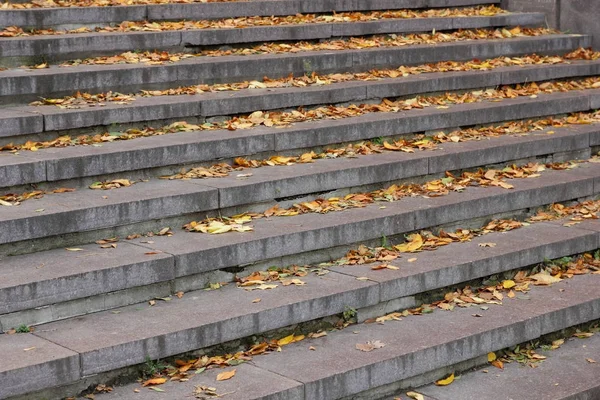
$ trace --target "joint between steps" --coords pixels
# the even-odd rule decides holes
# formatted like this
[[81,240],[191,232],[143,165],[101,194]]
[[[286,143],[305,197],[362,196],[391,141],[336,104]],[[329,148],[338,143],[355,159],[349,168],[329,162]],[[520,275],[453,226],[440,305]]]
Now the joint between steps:
[[53,344],[61,348],[68,350],[77,354],[78,362],[78,376],[80,380],[84,375],[83,374],[83,360],[82,358],[83,354],[73,349],[67,347],[47,338],[40,336],[34,331],[32,334],[40,339]]

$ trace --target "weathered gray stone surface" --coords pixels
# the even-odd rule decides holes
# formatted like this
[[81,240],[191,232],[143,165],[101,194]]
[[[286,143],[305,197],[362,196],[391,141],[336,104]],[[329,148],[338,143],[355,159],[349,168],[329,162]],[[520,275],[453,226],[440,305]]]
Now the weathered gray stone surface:
[[146,255],[147,249],[119,241],[116,248],[103,249],[98,245],[89,245],[78,247],[83,250],[74,252],[58,249],[44,252],[5,258],[1,260],[0,279],[0,314],[13,312],[95,295],[174,279],[174,262],[172,256],[165,254]]
[[569,32],[587,34],[593,36],[593,45],[595,49],[600,48],[600,29],[597,23],[600,13],[600,1],[596,0],[570,0],[566,1],[556,0],[502,0],[502,7],[512,11],[527,12],[537,12],[544,13],[546,18],[546,23],[551,27],[565,32]]
[[[379,301],[378,285],[370,282],[365,282],[340,274],[332,273],[323,278],[312,275],[302,278],[307,284],[303,286],[289,286],[257,292],[244,290],[231,285],[219,290],[190,292],[179,299],[175,298],[168,302],[158,301],[154,307],[146,303],[119,309],[119,314],[105,312],[40,326],[36,334],[56,343],[62,344],[80,353],[82,361],[82,374],[86,375],[144,362],[146,356],[155,359],[213,345],[305,321],[342,312],[348,307],[358,308],[375,304]],[[258,297],[262,298],[259,303],[251,302]],[[106,333],[98,337],[99,331]]]
[[440,31],[454,29],[478,28],[511,25],[536,25],[543,21],[543,14],[508,14],[499,16],[483,17],[440,18],[425,18],[386,20],[358,23],[328,23],[223,29],[212,29],[151,32],[124,32],[29,36],[30,37],[12,37],[3,40],[3,45],[0,49],[0,65],[9,65],[11,57],[21,61],[27,57],[43,58],[54,61],[120,53],[131,49],[142,50],[168,49],[183,47],[220,45],[281,40],[293,41],[326,39],[331,37],[391,33]]
[[[160,97],[138,97],[135,102],[127,104],[108,104],[100,108],[62,109],[52,106],[30,106],[17,108],[20,113],[38,113],[37,117],[43,118],[43,131],[64,130],[120,123],[147,121],[201,116],[205,117],[218,116],[265,110],[321,104],[329,104],[389,97],[410,96],[414,94],[480,88],[509,84],[594,75],[600,73],[600,62],[592,61],[558,65],[543,65],[494,69],[490,71],[472,71],[436,73],[375,81],[357,81],[321,86],[242,90],[237,92],[222,92]],[[13,130],[11,136],[42,132],[41,122],[38,130],[33,131],[26,125],[21,131]],[[13,122],[9,114],[6,118],[6,123]]]
[[[95,396],[99,400],[117,399],[124,400],[137,399],[142,396],[146,400],[164,400],[166,394],[174,399],[182,399],[193,398],[197,386],[211,387],[216,389],[217,394],[226,397],[230,397],[239,400],[305,400],[303,387],[300,383],[254,366],[249,363],[245,363],[234,367],[229,367],[225,369],[210,369],[186,382],[168,382],[159,387],[166,393],[157,392],[146,388],[141,389],[139,384],[133,384],[121,387],[117,387],[109,394]],[[220,373],[233,370],[234,368],[236,372],[234,378],[224,381],[216,381],[216,377]],[[140,389],[140,393],[135,393],[133,389]]]
[[598,190],[593,187],[594,175],[598,173],[598,168],[592,167],[587,170],[581,169],[575,173],[562,175],[549,171],[538,178],[513,181],[515,189],[509,191],[497,188],[470,188],[463,193],[428,199],[409,198],[398,202],[386,204],[386,209],[380,209],[378,205],[343,211],[343,221],[337,213],[320,214],[307,214],[300,217],[259,220],[254,223],[256,231],[243,235],[231,235],[225,247],[219,237],[190,234],[185,234],[168,238],[157,238],[152,246],[142,245],[173,254],[176,258],[176,276],[183,276],[236,265],[378,238],[383,235],[390,236],[439,225],[552,203],[591,195]]
[[543,54],[556,54],[591,45],[590,37],[578,35],[552,35],[548,36],[517,38],[506,40],[486,40],[439,44],[432,46],[423,45],[394,48],[368,49],[320,52],[305,52],[294,54],[265,54],[254,56],[199,57],[165,65],[132,64],[128,65],[94,65],[63,68],[52,66],[48,69],[0,71],[0,102],[13,102],[19,98],[33,99],[51,94],[71,94],[76,91],[100,90],[108,87],[120,92],[157,87],[171,87],[175,81],[181,84],[207,83],[249,79],[262,79],[268,70],[271,78],[314,72],[325,73],[420,64],[449,60],[467,60],[536,53]]
[[0,365],[0,399],[18,395],[45,388],[70,383],[80,378],[79,354],[31,334],[23,334],[7,335],[0,335],[0,354],[2,354],[2,361]]
[[336,11],[342,11],[419,8],[430,8],[456,6],[469,6],[498,3],[500,0],[420,0],[416,1],[410,0],[395,1],[391,0],[381,0],[357,3],[356,0],[325,0],[317,2],[306,0],[286,0],[282,1],[262,0],[247,2],[242,2],[235,4],[225,2],[182,4],[175,3],[154,5],[66,8],[14,10],[3,10],[0,14],[0,28],[11,26],[17,26],[41,29],[51,27],[94,26],[100,24],[119,23],[123,21],[193,19],[214,19],[235,17],[252,16],[292,15],[299,13],[316,13]]
[[[580,92],[558,93],[533,99],[529,98],[510,99],[500,102],[486,102],[457,105],[447,109],[435,109],[413,110],[400,113],[374,113],[352,118],[319,121],[296,124],[286,129],[259,127],[247,130],[190,132],[144,138],[114,143],[106,143],[102,147],[80,146],[65,148],[51,148],[36,152],[26,152],[19,162],[11,161],[0,169],[6,177],[7,186],[44,181],[55,181],[172,165],[174,160],[180,163],[199,162],[271,151],[283,151],[401,134],[518,119],[589,110],[592,102],[600,101],[597,89]],[[532,151],[530,141],[539,139],[534,136],[516,141],[512,138],[496,138],[494,142],[506,145],[490,153],[475,151],[486,148],[488,144],[464,143],[462,147],[473,150],[467,158],[451,158],[430,154],[430,172],[460,168],[465,162],[471,166],[476,166],[469,157],[478,157],[488,163],[556,152],[584,149],[598,141],[595,126],[579,129],[559,130],[555,137],[544,140],[542,146]],[[445,146],[453,151],[461,151],[459,147]],[[29,173],[32,169],[40,170],[37,174]],[[273,195],[281,198],[287,195]]]
[[559,349],[547,351],[543,350],[536,351],[548,358],[534,368],[529,368],[516,363],[504,363],[504,370],[498,370],[492,367],[486,368],[488,372],[484,374],[481,369],[461,375],[460,379],[445,388],[432,385],[416,389],[415,391],[439,400],[454,400],[459,398],[465,400],[528,400],[534,397],[540,400],[591,400],[600,398],[600,384],[597,379],[600,374],[600,366],[596,363],[588,362],[587,358],[595,361],[600,357],[600,336],[595,335],[587,339],[568,338],[565,343]]
[[[600,300],[597,295],[597,287],[600,277],[596,275],[577,278],[544,289],[536,288],[531,291],[530,301],[505,299],[503,306],[491,306],[488,311],[478,311],[484,317],[474,318],[472,309],[463,309],[451,312],[436,311],[433,315],[406,318],[399,322],[387,322],[383,325],[365,325],[331,334],[325,337],[301,342],[287,346],[283,352],[255,358],[252,364],[304,383],[306,397],[313,399],[335,399],[358,393],[367,389],[387,384],[510,346],[524,342],[577,323],[583,323],[600,317]],[[383,349],[366,352],[355,350],[355,344],[379,340],[386,345]],[[316,351],[307,351],[308,346],[314,346]]]
[[[331,267],[334,271],[358,277],[368,277],[371,281],[380,282],[381,302],[426,292],[467,281],[485,277],[540,263],[546,260],[559,258],[574,254],[592,251],[598,248],[600,238],[597,233],[582,229],[571,229],[539,223],[506,233],[491,233],[474,239],[470,242],[447,246],[437,249],[433,252],[421,252],[394,260],[389,264],[399,267],[399,270],[390,270],[372,271],[369,265],[358,265]],[[494,243],[496,247],[481,247],[480,243]],[[409,264],[406,260],[410,258],[417,258]]]
[[99,190],[83,190],[65,194],[69,196],[55,194],[46,196],[41,199],[31,200],[20,205],[18,213],[10,212],[8,207],[3,207],[0,214],[0,243],[7,243],[62,234],[72,232],[80,232],[148,220],[215,209],[218,207],[218,194],[215,189],[182,181],[178,182],[157,181],[148,185],[135,187],[121,188],[110,193]]

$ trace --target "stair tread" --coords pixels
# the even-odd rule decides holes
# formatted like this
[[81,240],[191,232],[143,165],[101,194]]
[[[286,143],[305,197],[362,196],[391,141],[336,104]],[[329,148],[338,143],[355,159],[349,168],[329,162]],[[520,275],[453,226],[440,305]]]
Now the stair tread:
[[254,128],[232,131],[225,130],[181,132],[102,144],[102,147],[82,146],[43,149],[36,152],[24,151],[16,156],[0,156],[0,173],[5,173],[7,186],[30,182],[44,178],[49,181],[54,181],[172,165],[178,163],[207,161],[222,158],[250,155],[262,152],[291,150],[373,138],[378,127],[396,135],[414,132],[417,125],[423,130],[432,130],[491,123],[513,119],[535,118],[559,113],[585,111],[595,107],[600,89],[590,89],[541,95],[536,98],[522,97],[495,102],[489,101],[454,105],[445,110],[431,107],[394,113],[368,113],[360,116],[335,120],[331,119],[303,122],[284,128],[259,126]]
[[[114,190],[92,190],[86,188],[72,192],[49,194],[40,199],[33,199],[25,201],[14,209],[20,211],[16,215],[11,207],[0,207],[0,224],[8,227],[0,237],[0,242],[7,243],[78,231],[92,230],[114,225],[124,225],[144,221],[223,208],[253,204],[276,199],[402,179],[508,161],[559,152],[587,149],[589,145],[589,135],[595,134],[600,128],[598,124],[560,128],[551,135],[544,134],[519,137],[504,136],[484,141],[472,141],[445,144],[435,151],[418,151],[414,153],[394,152],[361,156],[354,158],[325,159],[306,164],[249,169],[253,175],[241,180],[235,170],[227,177],[207,179],[173,180],[154,179]],[[153,204],[161,207],[150,210]],[[114,211],[113,207],[119,207],[119,212]]]
[[[218,57],[194,57],[171,64],[156,65],[138,64],[82,65],[67,67],[51,66],[46,69],[8,69],[0,72],[0,96],[29,96],[30,99],[57,93],[72,93],[76,91],[101,90],[108,87],[121,91],[133,90],[159,84],[164,86],[175,81],[185,84],[203,82],[262,79],[265,71],[269,71],[272,78],[315,71],[322,73],[346,71],[360,65],[361,70],[394,65],[411,65],[442,61],[450,59],[461,60],[483,59],[503,55],[515,54],[520,55],[533,52],[550,53],[574,50],[579,47],[587,47],[590,40],[590,36],[567,34],[551,34],[530,37],[492,40],[485,39],[439,43],[432,45],[410,45],[398,47],[369,48],[358,50],[341,50],[303,51],[296,53],[222,56]],[[15,101],[12,97],[9,102]]]
[[[129,21],[146,19],[151,20],[171,20],[181,18],[193,19],[220,18],[242,16],[253,16],[292,15],[304,12],[322,12],[341,11],[391,9],[447,7],[470,6],[484,4],[497,4],[500,0],[463,0],[448,2],[447,0],[419,1],[410,0],[406,1],[370,1],[357,4],[353,0],[314,2],[305,0],[279,1],[264,0],[260,1],[253,1],[194,3],[190,4],[181,3],[153,4],[98,7],[87,7],[12,9],[4,9],[0,11],[0,26],[34,26],[39,28],[57,25],[72,25],[74,21],[83,24]],[[44,17],[40,22],[39,14]]]
[[[447,366],[527,341],[568,326],[572,323],[584,323],[600,316],[600,299],[597,292],[600,276],[590,275],[561,282],[548,288],[532,288],[528,300],[506,299],[502,306],[491,305],[488,310],[480,312],[483,318],[473,318],[474,309],[456,309],[451,312],[436,311],[432,314],[379,324],[355,325],[338,332],[330,332],[327,336],[316,339],[307,339],[284,347],[282,351],[254,357],[251,365],[277,374],[303,384],[306,398],[321,398],[334,399],[359,393],[368,389],[405,379],[433,369]],[[219,382],[214,381],[213,375],[201,374],[184,383],[174,382],[159,386],[167,393],[176,386],[185,386],[190,394],[198,384],[209,384],[221,392],[244,388],[235,384],[235,376],[225,387]],[[134,388],[139,388],[152,399],[150,391],[137,384],[114,389],[114,393],[98,396],[102,399],[135,397]],[[355,344],[378,340],[386,345],[383,349],[363,353],[355,348]],[[314,347],[314,351],[309,350],[310,345]],[[576,316],[568,316],[571,311]]]
[[587,361],[588,357],[596,362],[600,357],[600,335],[596,334],[588,339],[569,338],[559,349],[546,351],[542,350],[537,353],[548,357],[543,362],[538,364],[535,368],[527,368],[515,362],[511,363],[505,363],[503,371],[492,367],[486,368],[489,373],[483,373],[481,369],[462,374],[460,378],[447,387],[441,387],[430,385],[415,390],[437,400],[454,400],[459,398],[466,400],[529,400],[534,392],[537,400],[553,400],[577,398],[597,398],[600,394],[600,385],[597,378],[600,374],[600,364]]
[[[489,71],[470,71],[429,73],[398,78],[363,81],[349,81],[320,86],[294,87],[212,92],[193,95],[182,95],[146,97],[136,96],[133,102],[125,104],[106,103],[101,107],[61,108],[52,105],[40,106],[13,106],[7,110],[15,115],[13,121],[24,116],[44,119],[44,131],[51,131],[81,128],[105,124],[107,120],[117,123],[122,123],[202,116],[207,117],[222,115],[239,114],[254,111],[331,103],[354,102],[375,98],[417,95],[434,90],[432,86],[434,81],[436,91],[455,90],[519,83],[524,79],[532,81],[591,75],[595,74],[600,61],[572,61],[562,64],[523,65],[511,67],[495,68]],[[3,133],[7,138],[21,134],[13,129]],[[24,125],[22,134],[32,133],[29,125]],[[12,122],[6,118],[8,124]]]
[[[261,291],[246,291],[229,284],[218,290],[188,292],[180,299],[174,298],[170,301],[159,301],[152,307],[145,303],[119,308],[117,313],[108,311],[41,325],[36,329],[35,334],[83,354],[84,370],[98,372],[111,366],[116,367],[143,361],[143,357],[136,353],[142,347],[151,353],[152,358],[159,358],[322,317],[344,311],[345,307],[362,308],[392,299],[432,290],[489,274],[493,274],[543,261],[545,257],[560,257],[577,252],[591,251],[598,247],[598,223],[594,231],[541,223],[505,233],[491,233],[467,243],[452,244],[435,251],[417,254],[417,261],[408,265],[400,260],[398,271],[365,271],[366,267],[333,267],[332,272],[322,277],[311,274],[303,278],[306,286],[290,286]],[[495,248],[481,248],[478,244],[493,240],[498,244]],[[111,333],[94,340],[99,330]],[[473,268],[480,271],[473,277],[468,274]],[[368,281],[355,279],[357,275],[369,277]],[[166,345],[169,334],[174,343]],[[156,339],[163,343],[162,347],[156,347]],[[259,303],[251,303],[257,297],[262,299]],[[199,328],[204,334],[192,333]]]
[[[146,283],[211,271],[289,255],[378,238],[383,234],[389,236],[458,221],[462,218],[473,218],[587,196],[594,194],[593,183],[600,174],[600,165],[591,163],[570,171],[546,171],[539,178],[513,180],[514,189],[468,187],[463,193],[454,193],[438,198],[407,198],[387,204],[384,210],[379,202],[362,208],[324,214],[310,213],[292,217],[278,217],[254,220],[254,232],[226,234],[226,241],[219,235],[182,232],[178,227],[172,237],[154,237],[135,239],[124,244],[135,244],[145,249],[144,253],[160,252],[156,260],[148,259],[147,269],[154,272],[143,277]],[[10,290],[3,291],[6,304],[12,311],[32,302],[39,306],[41,300],[27,288],[31,282],[26,275],[15,271],[21,265],[39,266],[40,259],[60,259],[60,253],[72,259],[73,266],[77,266],[77,260],[99,251],[105,251],[107,259],[115,258],[113,268],[100,267],[102,258],[92,258],[86,274],[80,274],[82,289],[91,287],[90,294],[98,294],[105,287],[97,284],[99,277],[111,283],[106,289],[117,290],[129,287],[138,279],[134,271],[129,270],[131,259],[119,264],[121,249],[94,249],[94,245],[85,247],[83,252],[70,252],[63,249],[1,259],[7,268],[1,268],[0,273]],[[73,279],[72,264],[66,264],[57,270],[51,269],[39,273],[48,277],[43,286],[53,291],[54,280]],[[163,255],[171,255],[175,260],[174,272],[164,271]],[[74,297],[63,290],[60,295]],[[535,194],[539,190],[552,193]],[[46,292],[40,287],[38,296]],[[467,207],[475,207],[471,212],[467,212]],[[136,210],[144,215],[145,210]]]

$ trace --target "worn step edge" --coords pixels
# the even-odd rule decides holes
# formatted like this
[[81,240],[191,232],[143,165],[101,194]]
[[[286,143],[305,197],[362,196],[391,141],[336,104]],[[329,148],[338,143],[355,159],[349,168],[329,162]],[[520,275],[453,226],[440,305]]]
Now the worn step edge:
[[198,57],[167,65],[124,64],[108,65],[83,65],[75,67],[52,66],[46,69],[24,70],[13,69],[0,72],[0,102],[13,104],[24,99],[34,99],[39,96],[71,94],[77,91],[95,91],[107,88],[122,92],[153,88],[167,88],[177,81],[180,85],[262,79],[267,70],[271,79],[314,72],[328,73],[365,70],[403,65],[415,65],[448,60],[461,61],[492,58],[502,55],[551,54],[560,54],[582,47],[590,47],[591,36],[556,34],[535,37],[443,43],[432,45],[418,45],[395,48],[383,48],[352,50],[302,52],[293,54],[263,54],[251,56]]
[[[250,89],[192,95],[160,96],[156,97],[138,97],[130,104],[116,104],[108,103],[102,107],[91,107],[64,109],[53,106],[23,106],[6,108],[7,113],[0,118],[0,136],[4,142],[24,140],[17,136],[36,133],[72,130],[106,125],[108,120],[112,124],[123,124],[180,118],[198,118],[240,114],[259,110],[263,111],[293,107],[341,103],[428,93],[489,87],[535,81],[541,81],[600,74],[600,61],[577,61],[569,63],[552,65],[548,64],[499,68],[487,71],[442,72],[373,81],[354,81],[318,86],[265,89]],[[37,125],[40,114],[43,118],[43,125]],[[23,113],[30,117],[23,121]]]
[[[592,166],[570,174],[551,171],[533,180],[515,181],[515,191],[470,188],[466,193],[446,196],[437,200],[411,198],[387,205],[383,210],[376,204],[362,209],[346,210],[341,221],[338,212],[324,215],[308,214],[295,217],[255,221],[255,232],[246,235],[230,234],[227,243],[223,243],[222,237],[180,232],[169,238],[154,237],[151,244],[148,239],[135,240],[96,256],[98,249],[94,245],[81,247],[82,251],[75,254],[59,250],[1,259],[3,275],[7,276],[0,294],[3,303],[0,313],[7,313],[75,299],[174,279],[256,262],[379,238],[383,235],[392,236],[416,230],[489,215],[535,207],[550,203],[580,198],[595,195],[594,182],[600,166]],[[90,256],[98,257],[86,264],[87,271],[81,271],[80,261]],[[71,283],[75,279],[79,290],[73,292]],[[46,268],[47,260],[55,259],[54,266]],[[125,262],[122,255],[131,251],[131,255]],[[37,275],[23,273],[35,268]],[[131,244],[138,244],[143,250],[132,248]],[[38,276],[46,275],[46,280],[37,280]],[[158,257],[149,259],[147,252]],[[194,287],[192,278],[187,288]],[[504,199],[506,203],[496,207]],[[183,281],[180,286],[187,287]]]
[[589,358],[596,360],[600,354],[600,335],[595,335],[584,340],[569,337],[560,348],[552,350],[540,350],[536,351],[547,358],[535,368],[524,368],[518,363],[505,363],[502,371],[490,371],[486,374],[480,369],[465,373],[449,387],[438,387],[432,384],[414,390],[432,399],[443,400],[453,400],[459,398],[465,400],[498,400],[501,392],[504,399],[527,400],[534,392],[537,399],[556,400],[595,399],[600,398],[600,383],[597,378],[600,367],[585,360]]
[[[124,308],[118,313],[101,313],[40,326],[33,335],[79,354],[79,369],[74,371],[61,371],[61,375],[66,375],[58,385],[71,383],[73,378],[78,379],[85,376],[143,362],[147,356],[152,359],[162,358],[294,324],[312,318],[319,318],[341,312],[348,306],[378,303],[378,283],[358,281],[342,274],[330,273],[323,281],[328,295],[318,282],[319,278],[307,277],[307,286],[287,288],[285,300],[274,290],[261,293],[261,303],[252,303],[255,293],[239,291],[233,297],[227,288],[217,291],[187,294],[181,299],[151,307],[147,305]],[[516,329],[518,338],[510,334],[509,344],[506,337],[501,340],[468,341],[472,346],[468,354],[453,352],[454,356],[442,361],[433,344],[415,346],[424,350],[426,359],[435,354],[438,363],[427,362],[417,368],[396,368],[392,376],[403,375],[401,379],[427,371],[424,365],[440,367],[481,355],[472,353],[480,345],[486,346],[483,354],[539,337],[543,334],[598,318],[600,314],[600,303],[593,285],[587,282],[574,290],[569,289],[557,296],[564,301],[552,301],[552,313],[547,315],[547,307],[526,316],[528,305],[515,306],[520,311],[511,318],[498,318],[481,325],[474,335],[489,328],[491,322],[496,330],[505,325],[512,332],[514,324],[523,325]],[[318,379],[300,379],[314,391],[308,398],[336,398],[368,389],[365,385],[374,386],[372,380],[350,385],[332,385],[326,389],[313,384],[323,380],[322,371],[317,371]],[[18,378],[13,371],[31,361],[22,359],[22,350],[11,346],[11,336],[0,337],[11,353],[21,354],[16,367],[11,362],[4,372],[4,382],[15,382]],[[396,333],[403,336],[404,346],[409,343],[413,349],[422,329],[405,329]],[[465,321],[455,321],[460,312],[469,313],[469,309],[435,316],[458,330]],[[333,367],[351,376],[350,371],[365,367],[364,359]],[[269,369],[283,360],[268,357],[256,357],[252,362]],[[600,277],[592,275],[569,281],[568,289],[587,279],[597,281]],[[532,295],[531,303],[541,304],[536,296],[549,291],[558,292],[555,287]],[[362,326],[357,338],[362,339],[369,327]],[[112,333],[100,339],[97,334],[99,330]],[[468,339],[467,332],[461,332],[455,338]],[[315,377],[311,372],[298,374],[293,380],[302,375]],[[207,310],[198,309],[199,302],[207,305]],[[585,304],[584,310],[579,310],[573,304]],[[576,301],[569,303],[569,296],[578,296]],[[506,302],[499,310],[515,304]],[[597,245],[598,233],[593,233],[594,241]],[[473,329],[472,324],[467,324],[463,329]],[[446,336],[441,342],[446,342],[448,329],[444,329]],[[285,347],[289,351],[295,352],[295,347]],[[18,372],[29,372],[27,366]],[[389,358],[389,351],[385,357],[377,363]],[[287,377],[292,372],[284,368]],[[424,321],[420,318],[405,321]],[[233,301],[237,307],[227,306]],[[466,358],[454,361],[456,356]],[[321,340],[320,350],[325,350]],[[300,366],[292,363],[294,370]],[[301,343],[305,352],[306,343]],[[495,308],[488,313],[495,313]]]
[[353,0],[331,0],[315,2],[308,0],[258,0],[254,1],[222,2],[183,4],[174,3],[168,4],[102,7],[45,8],[0,10],[0,28],[11,26],[40,29],[62,27],[66,29],[83,26],[94,26],[131,21],[152,20],[152,21],[185,19],[189,20],[212,19],[258,16],[280,16],[306,13],[341,12],[398,9],[410,9],[472,6],[486,4],[497,4],[500,0],[418,0],[404,0],[400,1],[380,0],[364,2]]
[[[361,326],[358,335],[348,330],[328,336],[322,340],[315,339],[308,342],[294,344],[274,356],[256,357],[251,363],[256,366],[303,383],[306,399],[336,399],[411,377],[445,366],[451,365],[538,338],[546,334],[600,318],[600,300],[597,289],[600,278],[595,274],[560,283],[550,288],[535,288],[531,290],[531,300],[522,302],[518,300],[506,301],[504,305],[491,308],[483,318],[472,318],[473,311],[467,309],[452,313],[442,313],[414,319],[408,318],[397,324]],[[354,344],[378,339],[387,344],[384,351],[358,354]],[[308,351],[306,347],[312,344],[318,347],[318,351]]]
[[5,207],[0,208],[0,244],[4,244],[77,232],[84,232],[207,211],[254,204],[289,197],[381,183],[393,182],[402,179],[442,173],[449,170],[457,170],[564,152],[588,151],[583,155],[589,157],[590,136],[600,135],[600,124],[561,129],[558,134],[523,137],[501,137],[486,141],[476,141],[443,145],[444,149],[432,152],[422,151],[412,153],[396,152],[330,160],[319,160],[310,164],[299,164],[281,167],[266,167],[255,169],[251,177],[242,181],[234,174],[227,177],[211,179],[173,180],[156,179],[111,191],[84,189],[70,193],[54,194],[24,202],[15,208]]
[[[590,322],[584,314],[598,315],[598,296],[584,276],[564,284],[559,289],[582,289],[591,295],[589,299],[570,293],[559,297],[577,297],[559,305],[550,296],[557,288],[534,288],[532,297],[543,296],[542,301],[535,299],[535,305],[541,307],[541,311],[508,299],[503,306],[493,306],[476,320],[468,315],[474,311],[466,309],[450,312],[438,311],[433,315],[388,322],[383,326],[378,324],[356,325],[340,332],[330,332],[326,338],[313,339],[286,346],[274,361],[270,358],[273,354],[255,357],[252,362],[225,369],[217,368],[192,377],[188,382],[168,382],[160,387],[165,393],[156,393],[135,383],[113,387],[112,393],[97,395],[99,400],[131,400],[142,394],[147,400],[159,400],[166,394],[179,398],[192,397],[196,386],[216,387],[216,393],[239,393],[244,400],[299,399],[389,399],[399,397],[393,386],[404,388],[416,382],[441,378],[442,370],[458,372],[473,363],[481,365],[487,361],[486,351],[499,351],[497,339],[512,346],[534,339],[571,327],[579,321]],[[516,363],[505,366],[505,371],[491,372],[483,377],[480,372],[464,374],[449,387],[437,387],[433,385],[413,390],[425,394],[425,400],[486,400],[507,399],[524,400],[531,399],[533,379],[529,380],[527,375],[537,376],[547,371],[544,366],[560,359],[556,353],[571,348],[568,341],[561,349],[549,352],[549,358],[536,369],[524,368]],[[598,368],[585,361],[586,354],[578,350],[578,365],[588,370],[583,376],[575,376],[576,371],[565,371],[574,360],[566,354],[552,374],[544,373],[548,383],[546,390],[535,391],[540,399],[558,399],[557,393],[581,393],[590,387],[597,387],[594,371]],[[380,339],[387,346],[375,354],[358,353],[354,344]],[[278,379],[273,381],[273,386],[251,384],[257,375],[270,379],[272,373],[277,373]],[[235,368],[237,372],[234,379],[217,383],[216,375]],[[597,338],[578,340],[577,345],[597,350]],[[510,384],[520,391],[499,387],[490,381],[497,378],[506,383],[508,377],[512,377]],[[472,396],[461,390],[466,382],[478,387],[477,394]],[[313,374],[303,371],[294,376],[301,363],[316,370]],[[515,372],[506,377],[494,378],[498,374],[507,374],[513,367]],[[564,396],[561,400],[594,397]],[[289,372],[285,361],[290,359],[293,370]],[[549,307],[542,304],[543,299],[555,305]],[[577,314],[569,319],[568,312]],[[555,382],[566,386],[557,388]],[[318,354],[323,351],[329,358]],[[476,357],[465,360],[470,354]],[[497,321],[488,325],[489,319]],[[275,371],[275,364],[282,368]],[[344,391],[351,393],[346,397]]]
[[[270,152],[282,152],[361,140],[420,132],[539,117],[597,109],[600,105],[600,89],[540,95],[537,99],[525,98],[507,99],[500,102],[485,102],[456,105],[446,109],[429,108],[398,113],[372,113],[357,117],[299,123],[285,129],[262,127],[247,130],[223,131],[184,132],[105,144],[101,147],[83,146],[44,149],[36,152],[24,152],[18,155],[0,153],[0,188],[42,182],[53,182],[156,168],[178,164],[195,163]],[[594,134],[589,145],[593,146],[600,143],[600,137]]]
[[[531,26],[543,24],[545,20],[544,13],[511,13],[490,16],[390,19],[366,22],[334,23],[324,23],[219,29],[174,30],[158,32],[130,32],[67,34],[61,35],[37,35],[25,37],[4,38],[0,50],[0,66],[22,65],[29,58],[42,59],[52,62],[56,61],[116,54],[134,49],[139,50],[182,49],[187,47],[227,45],[273,41],[321,40],[336,37],[372,35],[377,34],[441,31],[522,25]],[[11,63],[12,59],[17,60],[16,64]]]

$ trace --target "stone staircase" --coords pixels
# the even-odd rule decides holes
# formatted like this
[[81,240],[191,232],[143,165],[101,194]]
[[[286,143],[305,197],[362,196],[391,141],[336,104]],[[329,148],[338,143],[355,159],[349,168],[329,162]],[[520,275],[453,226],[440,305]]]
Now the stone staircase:
[[[590,254],[588,274],[551,260],[591,253],[600,248],[600,224],[597,220],[600,166],[595,157],[600,141],[600,54],[589,50],[591,37],[546,30],[543,14],[503,12],[496,0],[272,0],[188,2],[136,1],[128,3],[72,1],[0,4],[0,399],[119,398],[204,398],[216,394],[235,399],[406,399],[405,390],[488,363],[488,354],[600,321],[600,280]],[[471,393],[468,386],[455,385],[445,398],[499,398],[497,391]],[[581,372],[581,391],[554,392],[557,398],[598,393],[598,384]],[[469,288],[492,287],[495,299],[447,296]],[[540,286],[518,271],[549,271],[557,283]],[[202,357],[228,354],[227,362],[205,364]],[[436,399],[444,387],[424,387]],[[236,370],[233,378],[216,381],[217,375]],[[140,376],[160,383],[135,382]]]

